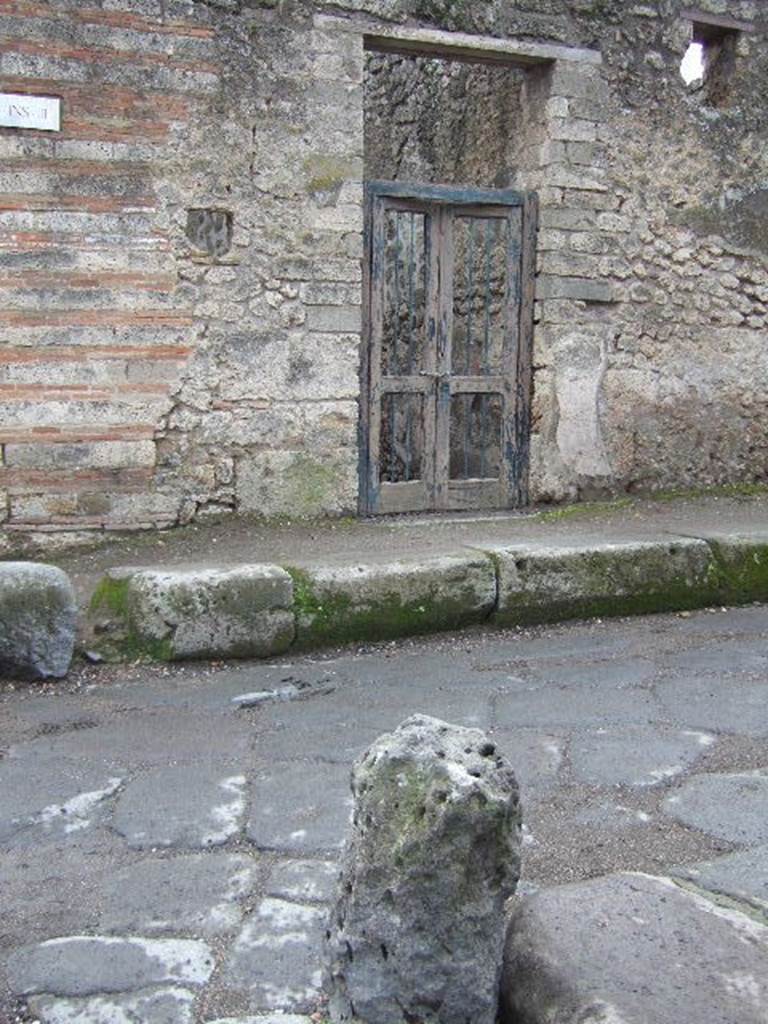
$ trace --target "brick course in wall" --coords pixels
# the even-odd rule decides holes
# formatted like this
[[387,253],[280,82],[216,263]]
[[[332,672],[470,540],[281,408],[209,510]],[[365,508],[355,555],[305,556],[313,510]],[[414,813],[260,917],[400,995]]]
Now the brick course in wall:
[[[506,184],[540,193],[531,486],[533,500],[560,500],[598,493],[767,479],[765,323],[768,293],[765,11],[747,0],[701,0],[700,7],[751,21],[757,31],[740,37],[731,106],[716,110],[680,82],[677,68],[691,30],[682,5],[580,4],[527,2],[447,6],[428,2],[191,0],[0,0],[0,89],[62,98],[61,133],[0,128],[0,511],[6,546],[31,531],[143,528],[235,511],[264,515],[346,513],[356,510],[363,227],[365,39],[452,39],[457,46],[496,48],[520,75],[519,102],[505,99],[510,135]],[[211,211],[211,233],[192,234],[189,211]],[[411,167],[419,167],[416,136],[408,140]],[[456,161],[457,173],[474,174],[473,163]],[[439,139],[464,130],[456,119]]]

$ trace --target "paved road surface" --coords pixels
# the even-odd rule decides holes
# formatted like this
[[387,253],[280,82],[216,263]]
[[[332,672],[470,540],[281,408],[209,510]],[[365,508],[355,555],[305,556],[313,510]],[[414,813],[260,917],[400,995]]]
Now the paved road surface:
[[[522,785],[525,823],[523,891],[627,868],[688,877],[768,919],[768,608],[751,608],[503,633],[481,632],[276,663],[80,669],[64,684],[0,688],[0,1022],[43,1020],[47,1024],[189,1024],[261,1014],[292,1024],[316,1011],[319,976],[318,950],[349,809],[349,764],[373,738],[416,711],[487,729],[513,762]],[[233,698],[274,689],[281,697],[241,707]]]

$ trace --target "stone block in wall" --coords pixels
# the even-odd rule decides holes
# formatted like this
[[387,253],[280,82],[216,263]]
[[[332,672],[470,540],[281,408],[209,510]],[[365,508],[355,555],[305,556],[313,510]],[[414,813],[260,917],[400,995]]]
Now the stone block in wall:
[[553,141],[569,141],[592,142],[598,140],[598,133],[597,124],[592,120],[579,120],[568,118],[556,118],[549,121],[547,125],[547,133]]
[[565,166],[554,165],[547,170],[546,181],[549,186],[583,191],[606,192],[608,188],[599,169],[593,168],[583,173]]
[[542,207],[539,216],[540,228],[561,229],[565,231],[588,230],[595,228],[597,221],[597,212],[589,209],[554,207]]
[[235,491],[237,511],[269,516],[308,517],[325,514],[341,513],[352,514],[357,510],[358,478],[358,456],[356,448],[346,447],[327,451],[314,455],[304,450],[288,451],[266,451],[244,454],[237,458]]
[[282,329],[268,330],[238,331],[211,341],[211,350],[217,361],[216,369],[219,399],[231,401],[245,399],[252,401],[259,399],[270,400],[274,395],[283,393],[288,372],[288,354],[287,335]]
[[306,326],[309,331],[338,334],[345,333],[360,333],[362,329],[362,312],[360,306],[329,306],[322,305],[309,307],[307,311],[307,321]]
[[341,282],[313,281],[301,285],[299,294],[302,301],[308,305],[343,306],[358,305],[362,300],[360,284]]
[[111,441],[64,443],[10,443],[5,446],[6,464],[11,467],[43,469],[56,469],[97,467],[106,468],[127,468],[150,467],[155,464],[155,442],[148,441]]
[[336,231],[342,232],[353,231],[362,231],[363,225],[363,212],[362,205],[350,203],[336,206],[322,206],[308,212],[307,217],[307,224],[315,230]]
[[536,281],[536,298],[540,300],[553,299],[571,299],[603,303],[609,303],[614,301],[613,289],[610,284],[586,278],[542,275]]
[[540,251],[537,260],[537,267],[540,273],[548,275],[561,276],[576,276],[585,279],[602,277],[599,258],[595,255],[575,252],[561,252],[551,251]]
[[582,98],[595,99],[606,103],[610,97],[608,85],[597,66],[580,62],[576,63],[560,60],[554,63],[550,75],[549,83],[552,97]]
[[102,579],[93,596],[89,616],[92,645],[109,656],[147,657],[158,660],[210,658],[266,657],[286,651],[294,638],[293,585],[288,573],[274,565],[242,565],[232,569],[154,570],[114,570]]
[[359,378],[360,334],[302,333],[291,336],[289,347],[289,355],[286,385],[288,395],[292,400],[315,399],[358,399],[360,389]]
[[358,401],[321,401],[306,404],[303,410],[304,425],[305,451],[311,456],[315,455],[320,458],[323,452],[344,447],[356,447],[358,440]]

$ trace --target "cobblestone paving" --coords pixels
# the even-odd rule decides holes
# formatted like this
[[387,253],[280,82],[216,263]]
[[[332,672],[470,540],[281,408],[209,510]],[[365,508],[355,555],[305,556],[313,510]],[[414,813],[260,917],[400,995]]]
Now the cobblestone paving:
[[[757,607],[500,634],[481,632],[278,663],[80,669],[65,684],[0,686],[0,1020],[71,1024],[253,1024],[299,1024],[322,1012],[320,946],[349,810],[349,764],[373,738],[417,710],[490,731],[515,766],[522,786],[525,816],[523,891],[627,868],[674,875],[768,917],[768,609]],[[237,698],[273,690],[271,699]]]

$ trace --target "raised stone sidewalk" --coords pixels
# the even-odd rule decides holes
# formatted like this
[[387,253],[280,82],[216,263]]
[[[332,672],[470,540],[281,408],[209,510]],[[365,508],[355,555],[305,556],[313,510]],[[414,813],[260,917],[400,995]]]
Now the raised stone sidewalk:
[[233,521],[114,543],[95,553],[61,557],[58,562],[73,575],[83,606],[82,644],[90,651],[112,660],[263,657],[345,643],[375,641],[454,630],[483,623],[508,626],[748,603],[768,599],[768,495],[710,496],[704,498],[583,505],[538,515],[426,516],[373,521],[286,525]]

